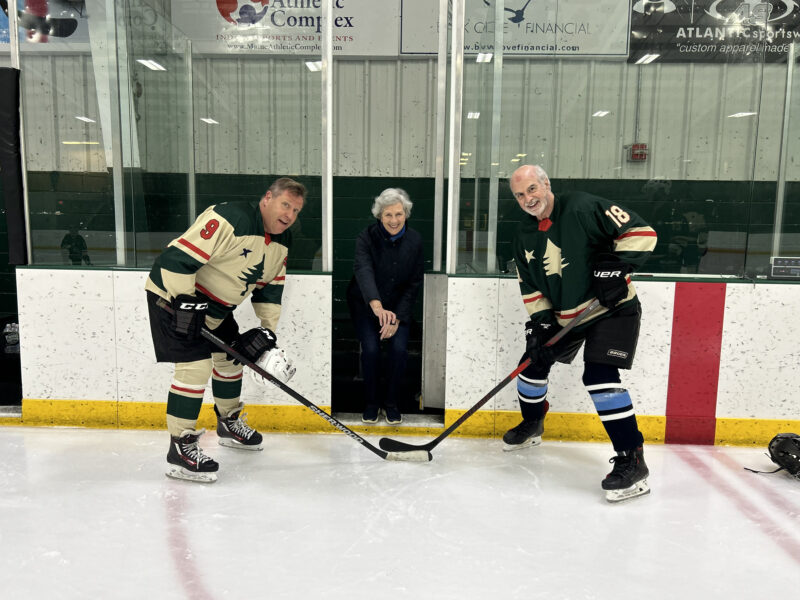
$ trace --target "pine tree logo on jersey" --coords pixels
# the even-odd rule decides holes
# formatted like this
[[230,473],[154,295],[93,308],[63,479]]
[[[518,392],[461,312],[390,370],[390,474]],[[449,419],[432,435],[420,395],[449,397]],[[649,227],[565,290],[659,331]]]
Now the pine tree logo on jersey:
[[544,269],[547,276],[553,275],[557,275],[561,276],[562,270],[570,264],[564,262],[561,253],[561,249],[554,244],[549,238],[547,242],[543,264]]
[[264,271],[264,258],[263,255],[261,261],[246,271],[242,271],[242,277],[237,278],[244,282],[244,289],[241,293],[242,297],[247,294],[249,286],[257,283],[263,275]]

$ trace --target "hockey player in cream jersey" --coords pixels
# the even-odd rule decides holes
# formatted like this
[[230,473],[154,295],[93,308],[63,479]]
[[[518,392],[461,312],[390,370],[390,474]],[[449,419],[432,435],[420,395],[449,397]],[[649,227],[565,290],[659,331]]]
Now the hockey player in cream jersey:
[[[656,244],[656,232],[636,214],[607,199],[581,192],[553,195],[547,175],[541,167],[526,165],[512,173],[510,187],[521,209],[526,213],[514,240],[514,255],[522,298],[530,319],[526,325],[526,355],[532,363],[518,375],[517,390],[523,421],[504,435],[507,451],[537,445],[541,442],[544,420],[550,404],[546,401],[549,371],[555,362],[570,363],[585,341],[583,382],[617,454],[611,460],[614,466],[602,483],[607,499],[613,502],[648,493],[647,477],[649,473],[643,457],[643,437],[638,427],[630,395],[621,383],[619,369],[631,369],[638,338],[641,308],[629,274],[644,263]],[[596,296],[602,307],[550,348],[544,344],[561,328],[587,308]]]
[[[210,376],[220,445],[249,450],[261,450],[262,435],[246,424],[240,400],[243,367],[202,337],[199,331],[204,326],[254,363],[271,358],[270,364],[283,365],[277,376],[290,374],[285,356],[277,347],[274,331],[278,321],[291,236],[289,229],[303,207],[306,191],[304,185],[287,178],[276,180],[259,201],[221,203],[207,209],[184,234],[172,241],[155,261],[146,284],[151,330],[157,362],[175,362],[175,371],[167,398],[166,424],[171,438],[168,454],[168,476],[202,482],[215,482],[218,464],[199,448],[198,439],[202,433],[196,427],[205,388]],[[261,326],[240,334],[232,311],[249,296]]]

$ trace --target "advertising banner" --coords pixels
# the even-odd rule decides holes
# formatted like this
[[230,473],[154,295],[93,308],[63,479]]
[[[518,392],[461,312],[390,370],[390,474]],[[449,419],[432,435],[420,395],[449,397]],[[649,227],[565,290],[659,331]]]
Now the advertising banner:
[[795,0],[638,0],[632,5],[630,62],[646,61],[645,55],[658,55],[653,60],[664,62],[767,62],[785,61],[789,45],[800,38],[800,7]]
[[[172,23],[193,42],[194,51],[203,54],[229,53],[250,54],[320,55],[322,51],[322,0],[172,0]],[[335,55],[362,56],[397,56],[399,41],[399,0],[325,0],[332,3],[333,35],[333,51]]]
[[[20,52],[35,52],[84,51],[88,50],[88,27],[86,18],[85,3],[81,0],[17,0]],[[3,10],[0,14],[0,51],[9,51],[9,20],[5,12],[8,2],[1,3]]]
[[[631,5],[628,0],[593,0],[586,2],[559,0],[467,0],[465,8],[465,25],[464,38],[465,54],[470,55],[496,51],[494,47],[495,29],[500,26],[503,30],[503,56],[615,57],[628,58]],[[438,45],[438,3],[434,0],[402,0],[401,54],[436,54]],[[503,17],[500,21],[495,19],[497,1],[501,2]]]

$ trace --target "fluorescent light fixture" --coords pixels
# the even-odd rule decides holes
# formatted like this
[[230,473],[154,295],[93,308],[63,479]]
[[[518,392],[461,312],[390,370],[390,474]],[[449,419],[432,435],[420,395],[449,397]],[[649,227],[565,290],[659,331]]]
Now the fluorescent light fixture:
[[645,54],[636,61],[635,64],[650,64],[660,56],[660,54]]
[[517,152],[516,157],[521,158],[523,158],[527,156],[527,153],[518,153]]
[[313,72],[317,72],[321,71],[322,67],[322,61],[306,61],[305,64],[309,71]]
[[493,162],[489,164],[492,166],[499,166],[499,163]]
[[158,71],[166,71],[166,68],[161,65],[155,61],[148,59],[136,59],[139,63],[151,70]]
[[519,162],[522,160],[519,158],[514,158],[509,161],[511,162]]
[[467,117],[467,119],[479,119],[480,115],[480,112],[468,112]]
[[492,53],[479,53],[476,58],[476,62],[479,63],[487,63],[491,62],[493,55]]
[[98,145],[99,143],[100,142],[94,141],[62,141],[63,146],[64,145]]
[[89,123],[95,123],[96,121],[87,117],[83,116],[76,116],[75,118],[78,120]]
[[472,155],[472,153],[467,152],[463,152],[461,153],[462,157],[467,157]]
[[603,117],[609,114],[610,112],[611,111],[600,110],[598,111],[597,111],[591,116],[594,117]]
[[208,117],[204,118],[200,118],[200,120],[208,124],[219,124],[219,122],[218,122],[212,118],[206,118]]
[[758,114],[757,112],[741,112],[729,115],[728,114],[728,118],[739,118],[751,116],[754,116]]

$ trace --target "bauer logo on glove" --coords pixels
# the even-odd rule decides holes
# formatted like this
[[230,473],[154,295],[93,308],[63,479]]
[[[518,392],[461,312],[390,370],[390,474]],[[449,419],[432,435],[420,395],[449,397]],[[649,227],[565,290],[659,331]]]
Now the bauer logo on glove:
[[[286,383],[292,378],[296,371],[296,369],[286,355],[285,350],[275,347],[264,353],[255,364],[265,371],[271,376],[282,383]],[[253,379],[259,384],[266,385],[270,381],[263,377],[255,370],[251,369],[250,372]]]

